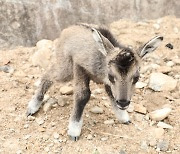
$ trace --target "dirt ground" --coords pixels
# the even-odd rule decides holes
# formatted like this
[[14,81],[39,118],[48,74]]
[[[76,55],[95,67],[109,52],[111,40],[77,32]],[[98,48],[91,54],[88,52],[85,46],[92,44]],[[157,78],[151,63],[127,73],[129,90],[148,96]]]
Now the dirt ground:
[[[107,96],[103,89],[103,86],[92,83],[91,89],[94,96],[87,105],[84,114],[84,122],[81,136],[79,141],[75,142],[68,139],[67,132],[68,119],[73,105],[71,94],[68,97],[70,103],[62,107],[56,104],[46,113],[42,109],[33,117],[36,119],[29,119],[25,116],[27,104],[31,98],[35,89],[34,83],[38,80],[44,70],[39,67],[34,67],[30,59],[36,50],[36,48],[19,47],[9,50],[4,50],[0,51],[0,66],[7,64],[15,70],[13,74],[0,71],[0,154],[29,154],[46,153],[51,154],[58,153],[67,154],[71,153],[94,154],[131,154],[135,153],[139,154],[152,153],[150,154],[163,153],[167,153],[180,154],[180,109],[180,63],[177,62],[180,56],[180,40],[179,36],[180,32],[180,19],[170,16],[155,20],[135,23],[128,20],[121,20],[110,25],[112,32],[117,36],[118,40],[127,45],[131,45],[137,47],[151,38],[158,34],[164,36],[164,40],[160,48],[155,52],[147,56],[142,63],[142,73],[140,81],[149,83],[149,74],[153,72],[159,72],[162,67],[167,65],[170,60],[174,65],[170,66],[170,70],[167,74],[175,78],[178,82],[176,89],[172,91],[162,92],[155,92],[147,87],[138,90],[137,88],[132,100],[132,104],[140,104],[144,106],[148,112],[158,109],[166,105],[171,106],[172,110],[171,114],[163,121],[173,127],[173,129],[158,129],[156,122],[149,119],[148,114],[142,114],[132,111],[130,115],[132,123],[128,125],[119,124],[113,113]],[[51,88],[47,95],[53,98],[58,98],[60,95],[59,90],[59,84]],[[97,105],[104,110],[102,114],[95,114],[90,112],[90,108]],[[157,146],[160,141],[164,141],[168,144],[168,148],[163,151],[159,152]],[[111,118],[116,122],[108,125],[103,122]],[[175,47],[171,50],[164,46],[169,42]]]

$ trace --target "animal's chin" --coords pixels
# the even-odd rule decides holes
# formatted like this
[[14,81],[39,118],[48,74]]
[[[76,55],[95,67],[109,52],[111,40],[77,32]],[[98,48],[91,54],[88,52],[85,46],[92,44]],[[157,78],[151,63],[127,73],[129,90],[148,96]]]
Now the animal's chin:
[[117,104],[116,104],[119,109],[122,110],[126,110],[129,106],[129,105],[125,107],[122,107]]

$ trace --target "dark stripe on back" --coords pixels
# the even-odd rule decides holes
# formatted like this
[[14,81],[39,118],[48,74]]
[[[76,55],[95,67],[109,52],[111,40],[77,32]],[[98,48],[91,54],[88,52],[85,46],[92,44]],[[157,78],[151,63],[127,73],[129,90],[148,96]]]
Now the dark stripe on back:
[[97,30],[106,38],[112,43],[114,47],[124,48],[124,46],[119,43],[115,38],[111,32],[107,29],[103,28],[98,28]]

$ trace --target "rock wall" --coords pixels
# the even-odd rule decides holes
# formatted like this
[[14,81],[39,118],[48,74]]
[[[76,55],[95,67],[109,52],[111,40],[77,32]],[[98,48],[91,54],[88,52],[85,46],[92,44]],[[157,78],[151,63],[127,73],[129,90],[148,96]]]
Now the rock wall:
[[35,44],[38,40],[43,39],[55,39],[59,34],[62,29],[72,24],[79,22],[83,22],[101,24],[107,24],[120,19],[124,18],[128,18],[137,21],[147,19],[153,19],[161,17],[167,15],[175,15],[180,18],[180,1],[174,0],[133,0],[129,1],[123,0],[30,0],[32,1],[24,0],[0,0],[0,48],[9,47],[19,45],[30,46]]

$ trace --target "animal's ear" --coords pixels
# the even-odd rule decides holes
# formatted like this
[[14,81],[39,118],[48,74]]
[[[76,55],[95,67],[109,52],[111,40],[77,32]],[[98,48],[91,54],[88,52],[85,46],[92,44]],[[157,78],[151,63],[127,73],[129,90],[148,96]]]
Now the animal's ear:
[[140,57],[144,57],[146,54],[152,52],[157,49],[157,48],[161,43],[163,41],[163,37],[161,36],[157,36],[155,37],[149,41],[139,49],[138,53]]
[[114,47],[110,41],[106,38],[103,36],[102,35],[99,31],[94,28],[92,28],[92,34],[95,41],[97,42],[100,47],[100,52],[105,56],[106,56],[109,50],[114,48]]

